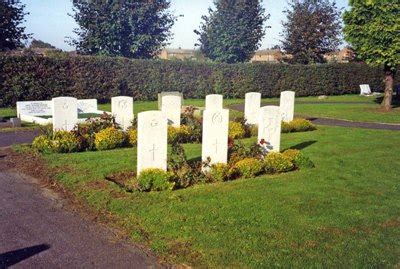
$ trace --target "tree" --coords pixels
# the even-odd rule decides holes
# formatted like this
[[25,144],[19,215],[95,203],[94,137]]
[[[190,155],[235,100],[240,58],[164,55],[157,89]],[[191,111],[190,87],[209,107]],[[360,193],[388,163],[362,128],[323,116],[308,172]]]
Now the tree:
[[250,60],[260,45],[260,41],[265,34],[265,29],[264,24],[270,16],[265,14],[265,10],[262,6],[260,0],[215,0],[215,10],[209,7],[209,15],[202,17],[203,21],[200,26],[200,30],[194,30],[199,37],[199,44],[195,44],[200,47],[200,51],[207,57],[213,60],[222,62],[231,63],[242,62]]
[[337,8],[335,2],[330,2],[330,0],[293,0],[285,11],[287,17],[286,21],[282,23],[284,29],[281,35],[283,37],[282,48],[286,53],[293,56],[286,59],[292,63],[308,64],[313,63],[321,63],[325,62],[324,58],[324,54],[337,50],[340,43],[341,24],[340,17],[340,12]]
[[124,1],[116,0],[73,0],[74,12],[73,17],[80,27],[74,30],[78,37],[75,39],[70,39],[69,44],[75,46],[78,53],[83,54],[117,56],[122,56],[132,58],[150,58],[155,56],[166,43],[171,36],[170,30],[176,19],[168,10],[170,3],[168,0],[128,0]]
[[25,27],[19,25],[24,21],[24,16],[28,14],[24,12],[25,5],[21,4],[19,1],[15,0],[16,1],[0,1],[0,51],[12,50],[17,48],[24,47],[23,41],[28,39],[31,35],[25,33]]
[[392,101],[394,75],[396,70],[396,66],[400,64],[400,2],[397,0],[350,0],[350,9],[344,13],[343,19],[345,24],[344,33],[346,41],[350,43],[360,59],[364,60],[367,64],[374,65],[382,65],[384,70],[385,78],[385,92],[382,107],[386,110],[390,110]]
[[38,48],[51,49],[55,49],[57,48],[52,45],[43,41],[39,40],[33,39],[30,45],[30,48]]

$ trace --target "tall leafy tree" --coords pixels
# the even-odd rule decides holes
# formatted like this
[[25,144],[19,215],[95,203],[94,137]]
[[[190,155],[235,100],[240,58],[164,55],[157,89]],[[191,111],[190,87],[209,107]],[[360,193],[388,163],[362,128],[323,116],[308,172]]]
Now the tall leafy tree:
[[356,52],[358,57],[367,63],[373,65],[381,65],[384,67],[385,79],[385,93],[382,105],[385,110],[390,110],[392,101],[394,75],[396,70],[396,66],[400,64],[400,1],[396,0],[350,0],[350,9],[344,13],[343,19],[345,24],[344,31],[345,38],[352,46]]
[[260,0],[214,0],[215,9],[209,8],[209,12],[208,16],[204,16],[199,30],[194,31],[199,36],[198,40],[201,52],[207,57],[216,61],[231,63],[242,62],[250,60],[260,45],[260,41],[265,34],[265,28],[264,24],[269,17],[262,6]]
[[30,35],[25,33],[25,27],[21,26],[21,24],[24,20],[25,15],[30,14],[25,12],[24,11],[25,5],[21,4],[20,1],[15,0],[13,1],[7,1],[1,0],[0,3],[0,51],[11,50],[22,47],[24,47],[24,41],[28,39]]
[[282,44],[282,48],[286,53],[293,56],[286,59],[290,62],[303,64],[318,63],[325,62],[323,54],[337,50],[340,44],[341,36],[341,22],[340,18],[341,14],[340,10],[336,7],[336,3],[329,0],[293,0],[285,11],[287,18],[282,24],[284,29],[281,35],[283,37]]
[[166,0],[93,0],[89,1],[85,0],[73,0],[74,12],[73,16],[79,26],[74,32],[77,34],[78,38],[69,40],[70,44],[76,46],[78,53],[84,54],[118,56],[122,56],[132,58],[149,58],[154,57],[167,42],[171,36],[170,30],[176,19],[168,10],[170,6],[170,1]]

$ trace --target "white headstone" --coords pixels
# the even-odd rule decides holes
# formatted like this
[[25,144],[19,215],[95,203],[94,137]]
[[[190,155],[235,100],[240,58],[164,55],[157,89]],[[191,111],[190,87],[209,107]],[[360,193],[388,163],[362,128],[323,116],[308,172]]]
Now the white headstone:
[[202,160],[206,161],[208,157],[212,159],[210,164],[221,163],[227,163],[228,151],[228,136],[229,114],[229,109],[206,109],[203,114],[203,122],[202,145]]
[[180,96],[182,100],[182,106],[183,104],[183,94],[180,92],[176,91],[173,91],[169,92],[164,92],[158,93],[158,109],[161,110],[162,108],[162,97],[167,95],[171,95]]
[[250,124],[258,124],[259,111],[261,104],[261,93],[255,92],[250,92],[245,94],[245,118],[247,123]]
[[258,143],[263,139],[268,143],[263,145],[268,151],[279,152],[280,150],[281,125],[281,118],[280,107],[276,106],[265,106],[260,109],[258,132]]
[[182,100],[181,96],[175,95],[163,95],[162,98],[161,106],[161,110],[166,116],[168,120],[168,124],[173,126],[176,127],[180,127],[181,114]]
[[138,114],[138,131],[137,154],[137,170],[138,176],[144,169],[153,168],[158,168],[163,170],[167,170],[167,117],[160,111],[146,111]]
[[52,99],[53,117],[52,119],[53,123],[53,130],[55,131],[60,130],[71,131],[75,126],[78,122],[78,116],[77,99],[72,97],[58,97]]
[[35,116],[45,116],[52,115],[52,101],[20,101],[16,103],[17,112],[17,116],[20,117],[20,115]]
[[280,97],[280,105],[282,120],[286,122],[290,122],[293,121],[294,117],[294,112],[295,96],[295,92],[291,91],[282,91]]
[[371,90],[369,84],[364,84],[360,85],[360,95],[371,95]]
[[205,108],[208,109],[223,109],[223,95],[216,94],[206,95]]
[[98,111],[97,100],[98,99],[79,99],[77,102],[78,109],[78,113],[84,113],[82,114],[89,113],[95,113]]
[[112,110],[112,114],[115,118],[116,123],[120,125],[123,130],[127,130],[128,128],[132,126],[132,122],[134,118],[133,107],[133,98],[131,97],[123,96],[120,96],[116,97],[112,97],[111,100],[112,105],[111,110]]

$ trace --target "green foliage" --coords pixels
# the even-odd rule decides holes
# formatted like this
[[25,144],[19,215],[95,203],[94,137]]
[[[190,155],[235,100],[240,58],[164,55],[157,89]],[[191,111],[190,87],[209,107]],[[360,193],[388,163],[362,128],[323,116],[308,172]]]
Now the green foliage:
[[82,54],[90,54],[114,56],[122,56],[130,58],[151,58],[156,55],[163,46],[165,46],[171,35],[170,30],[176,18],[168,11],[170,4],[170,0],[142,1],[97,1],[73,0],[74,12],[73,17],[79,26],[74,32],[77,34],[78,38],[70,41],[70,44],[76,46],[78,52]]
[[241,139],[245,137],[246,133],[245,129],[241,123],[233,121],[231,121],[230,120],[229,125],[228,137],[232,139]]
[[159,169],[146,169],[141,172],[137,180],[138,187],[140,191],[146,192],[153,191],[159,191],[172,190],[174,186],[174,183],[170,182],[171,176],[169,173],[163,170]]
[[295,167],[300,169],[303,168],[314,168],[315,166],[311,159],[304,155],[301,151],[294,149],[290,149],[283,152],[284,157],[285,156],[293,163]]
[[168,141],[171,143],[180,143],[197,142],[195,141],[191,141],[192,136],[191,132],[192,130],[189,126],[185,125],[181,125],[180,127],[168,126]]
[[25,21],[24,16],[30,14],[24,12],[25,5],[18,0],[12,1],[0,1],[0,51],[12,50],[17,48],[24,47],[23,41],[27,40],[30,36],[30,34],[24,34],[25,29],[26,28],[20,25]]
[[316,126],[313,124],[308,120],[300,118],[297,118],[290,122],[286,122],[282,121],[281,126],[281,132],[283,133],[296,132],[300,132],[311,131],[316,130]]
[[245,178],[252,178],[262,173],[263,171],[263,166],[262,162],[258,159],[254,158],[246,158],[239,161],[235,164],[235,167],[240,175],[241,176]]
[[52,45],[43,41],[39,40],[33,39],[29,47],[30,48],[41,48],[54,49],[56,48]]
[[226,181],[230,179],[232,173],[232,169],[229,165],[221,163],[216,163],[218,164],[213,164],[207,172],[206,175],[209,182],[219,182]]
[[91,118],[87,119],[86,121],[77,125],[72,132],[73,132],[80,142],[80,146],[81,150],[93,150],[96,148],[95,143],[95,134],[99,132],[104,129],[112,127],[117,128],[117,124],[115,122],[115,118],[109,114],[105,113],[100,116],[101,117]]
[[118,147],[121,147],[125,142],[126,138],[124,132],[115,128],[116,127],[110,127],[105,129],[104,129],[95,134],[95,139],[94,143],[97,150],[105,150],[114,149]]
[[343,18],[345,24],[344,29],[344,34],[346,41],[350,43],[352,47],[356,52],[359,59],[363,60],[369,64],[378,65],[386,65],[394,70],[400,63],[400,2],[397,0],[370,0],[366,1],[356,0],[350,0],[349,5],[349,10],[345,11]]
[[285,60],[291,63],[309,64],[312,63],[321,63],[325,62],[323,55],[329,52],[335,51],[338,47],[340,43],[341,24],[340,17],[340,11],[336,8],[336,3],[329,0],[304,0],[300,1],[292,1],[288,9],[284,10],[287,16],[287,20],[283,24],[284,29],[282,33],[283,38],[282,47],[285,52],[293,56]]
[[[310,65],[258,64],[228,64],[188,62],[176,62],[149,60],[132,60],[119,58],[101,57],[79,57],[58,58],[22,56],[0,56],[0,106],[14,106],[17,101],[34,100],[49,100],[60,95],[73,96],[77,98],[95,98],[102,102],[110,100],[112,96],[125,95],[131,96],[136,100],[156,100],[158,92],[169,90],[180,91],[187,98],[203,98],[208,94],[213,93],[216,83],[216,74],[222,74],[219,80],[223,80],[220,91],[227,98],[243,97],[247,91],[260,92],[264,98],[279,96],[281,91],[290,89],[296,91],[296,96],[338,95],[342,94],[359,93],[359,84],[369,83],[372,89],[378,89],[383,87],[380,69],[357,63],[343,64]],[[182,117],[182,123],[194,127],[199,137],[201,132],[199,120],[195,118],[191,118],[193,125],[186,123]]]
[[281,153],[275,152],[271,152],[265,157],[264,162],[264,169],[267,174],[281,173],[290,171],[294,169],[294,166],[289,157],[288,157]]
[[203,21],[199,31],[195,30],[195,34],[199,35],[200,51],[207,57],[216,61],[229,63],[244,62],[250,60],[256,50],[259,48],[261,39],[265,34],[264,24],[270,15],[265,15],[265,10],[262,6],[261,1],[257,0],[246,1],[234,0],[219,0],[214,2],[215,6],[215,10],[209,8],[209,15],[202,17]]
[[127,137],[128,135],[128,141],[131,146],[136,146],[137,144],[137,129],[129,129],[128,132]]
[[44,153],[66,153],[77,152],[80,148],[80,144],[78,140],[73,133],[65,131],[57,131],[50,137],[45,135],[41,135],[35,138],[31,146],[38,151]]

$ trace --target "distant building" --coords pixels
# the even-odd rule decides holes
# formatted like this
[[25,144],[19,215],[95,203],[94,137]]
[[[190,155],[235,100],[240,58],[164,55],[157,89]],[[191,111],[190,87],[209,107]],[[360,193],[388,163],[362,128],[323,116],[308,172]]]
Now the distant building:
[[351,49],[347,47],[339,51],[328,53],[324,55],[324,59],[328,62],[347,63],[353,61],[355,58],[355,52]]
[[281,60],[283,56],[283,53],[278,49],[264,49],[266,50],[261,50],[257,51],[251,59],[250,62],[264,62],[279,63]]
[[180,49],[182,48],[175,49],[165,48],[167,49],[163,49],[158,56],[159,58],[167,60],[180,59],[178,60],[196,59],[196,50],[190,49]]

